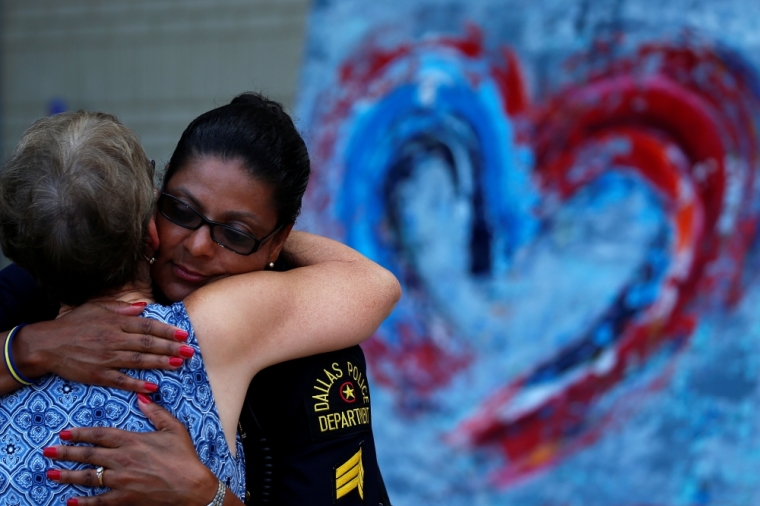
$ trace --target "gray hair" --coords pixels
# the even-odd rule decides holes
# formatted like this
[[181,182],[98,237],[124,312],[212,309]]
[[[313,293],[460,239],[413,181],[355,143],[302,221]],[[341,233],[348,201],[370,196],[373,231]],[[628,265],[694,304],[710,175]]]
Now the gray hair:
[[151,165],[135,133],[108,114],[79,111],[64,113],[38,120],[25,133],[0,173],[0,244],[5,255],[32,274],[58,300],[68,304],[79,304],[110,289],[119,288],[136,277],[138,264],[145,251],[147,228],[153,209],[154,195]]

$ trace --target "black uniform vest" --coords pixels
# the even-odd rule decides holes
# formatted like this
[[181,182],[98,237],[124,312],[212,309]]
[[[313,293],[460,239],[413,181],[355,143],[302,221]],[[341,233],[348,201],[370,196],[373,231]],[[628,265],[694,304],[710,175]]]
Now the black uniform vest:
[[359,346],[304,358],[275,365],[260,372],[251,383],[241,418],[248,473],[249,505],[312,505],[317,506],[390,505],[378,466],[372,429],[372,415],[364,354]]

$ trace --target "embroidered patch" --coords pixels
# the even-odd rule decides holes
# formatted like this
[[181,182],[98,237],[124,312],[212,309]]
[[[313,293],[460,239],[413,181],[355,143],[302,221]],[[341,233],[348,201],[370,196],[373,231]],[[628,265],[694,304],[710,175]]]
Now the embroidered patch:
[[371,422],[369,390],[364,369],[353,361],[348,359],[343,359],[331,363],[316,374],[312,381],[309,397],[305,399],[311,435],[314,441],[335,438],[370,430]]
[[360,497],[363,501],[364,497],[363,489],[364,483],[364,471],[362,457],[362,449],[360,447],[358,452],[347,461],[341,465],[335,468],[335,501],[339,500],[353,491],[357,490]]

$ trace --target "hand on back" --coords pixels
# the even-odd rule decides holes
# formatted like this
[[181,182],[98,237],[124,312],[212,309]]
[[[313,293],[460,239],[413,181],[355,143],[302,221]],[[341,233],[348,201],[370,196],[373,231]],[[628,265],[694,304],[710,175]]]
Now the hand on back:
[[192,350],[181,343],[187,338],[187,333],[169,325],[150,319],[139,317],[145,305],[132,305],[120,302],[87,303],[52,321],[36,323],[22,328],[14,342],[14,355],[19,368],[30,379],[53,373],[71,381],[146,393],[155,392],[157,387],[124,374],[120,369],[176,369],[191,355]]
[[[212,472],[198,461],[197,453],[184,425],[162,408],[142,397],[138,405],[142,412],[149,418],[156,428],[156,432],[138,433],[109,428],[72,428],[61,434],[61,438],[72,443],[84,443],[96,446],[69,446],[59,445],[46,449],[53,460],[77,462],[93,466],[102,466],[105,470],[102,476],[103,485],[112,490],[102,495],[76,498],[76,506],[122,506],[139,504],[145,506],[195,505],[206,506],[214,496],[218,481]],[[48,478],[59,483],[66,483],[97,487],[97,477],[95,468],[74,471],[57,468],[55,461],[54,468],[48,472]],[[227,504],[243,504],[230,493]]]

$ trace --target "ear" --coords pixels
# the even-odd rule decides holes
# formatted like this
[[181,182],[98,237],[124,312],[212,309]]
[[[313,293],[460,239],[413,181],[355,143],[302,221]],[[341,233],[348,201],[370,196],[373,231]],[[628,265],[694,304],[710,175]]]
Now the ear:
[[271,243],[268,258],[268,262],[275,262],[278,258],[282,250],[284,243],[289,235],[295,223],[291,223],[286,225],[271,239]]
[[157,215],[153,214],[150,219],[148,225],[147,236],[147,243],[148,247],[153,249],[154,252],[158,251],[159,247],[159,241],[156,224],[156,216]]

